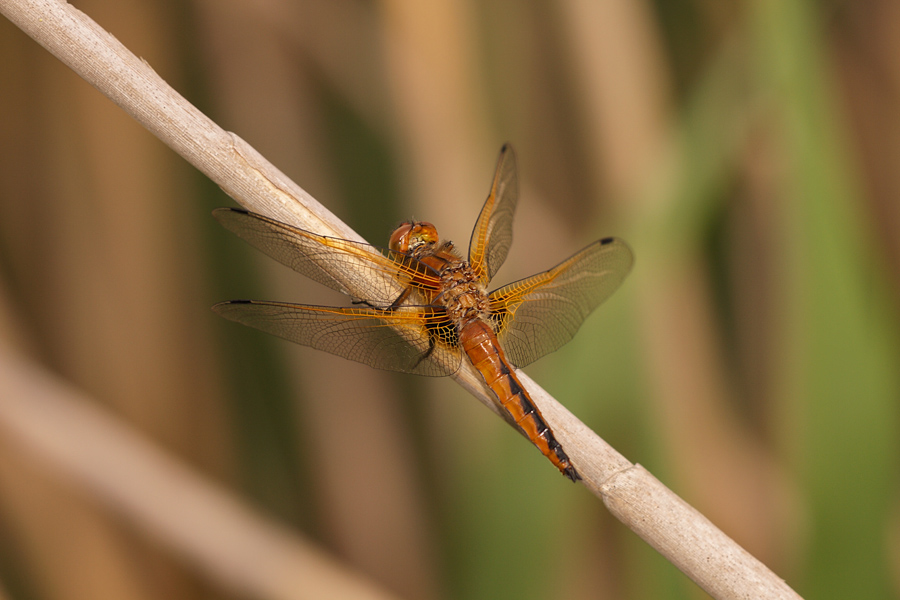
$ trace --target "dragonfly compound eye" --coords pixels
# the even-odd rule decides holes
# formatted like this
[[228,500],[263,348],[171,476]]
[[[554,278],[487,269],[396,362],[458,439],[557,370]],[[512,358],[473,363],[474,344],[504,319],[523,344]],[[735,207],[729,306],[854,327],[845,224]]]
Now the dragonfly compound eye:
[[414,249],[423,245],[435,245],[439,241],[439,237],[435,227],[431,223],[425,222],[416,222],[413,226],[409,236],[409,249]]
[[395,252],[406,253],[409,248],[409,237],[415,223],[408,222],[404,222],[394,230],[390,237],[389,244],[389,248]]
[[439,240],[436,229],[431,223],[425,222],[405,222],[395,229],[390,238],[389,246],[391,250],[403,253],[407,253],[423,245],[434,244]]

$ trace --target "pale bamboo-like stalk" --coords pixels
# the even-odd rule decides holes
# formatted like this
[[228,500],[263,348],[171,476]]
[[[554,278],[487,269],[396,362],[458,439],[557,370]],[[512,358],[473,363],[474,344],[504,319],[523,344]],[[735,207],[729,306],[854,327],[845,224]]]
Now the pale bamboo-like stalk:
[[[0,10],[13,22],[193,164],[245,208],[314,232],[354,239],[360,238],[235,134],[222,130],[172,89],[146,64],[80,11],[57,0],[0,0]],[[584,480],[584,485],[602,500],[611,512],[715,598],[800,598],[788,585],[640,466],[633,465],[527,377],[519,374]],[[479,375],[467,364],[453,378],[487,406],[498,412]],[[91,473],[92,477],[103,477],[103,473]]]
[[0,431],[4,440],[50,464],[55,472],[87,489],[94,496],[148,535],[168,545],[222,588],[246,597],[286,600],[329,598],[345,598],[349,600],[387,600],[395,597],[329,556],[325,551],[295,533],[262,516],[228,490],[210,482],[189,467],[98,407],[97,403],[0,343]]

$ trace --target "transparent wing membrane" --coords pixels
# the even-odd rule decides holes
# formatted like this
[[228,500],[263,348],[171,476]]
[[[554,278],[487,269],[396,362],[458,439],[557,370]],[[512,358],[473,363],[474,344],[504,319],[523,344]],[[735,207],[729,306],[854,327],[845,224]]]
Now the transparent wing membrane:
[[490,293],[491,318],[498,333],[498,338],[514,365],[522,367],[557,349],[571,340],[587,316],[617,289],[631,269],[634,256],[626,243],[616,238],[605,238],[590,245],[550,270],[510,284]]
[[225,227],[270,257],[313,280],[354,298],[365,301],[377,307],[387,307],[410,285],[415,274],[420,280],[428,274],[416,271],[417,265],[412,263],[406,256],[363,243],[319,235],[247,211],[236,209],[217,209],[212,214]]
[[518,192],[516,158],[513,149],[507,143],[501,150],[490,192],[476,223],[469,246],[469,262],[482,283],[486,286],[506,259],[512,240],[512,225],[518,198]]
[[455,339],[455,331],[448,331],[453,327],[443,314],[426,312],[427,307],[404,307],[391,311],[367,308],[338,308],[271,302],[245,301],[233,301],[216,304],[213,308],[215,312],[226,318],[297,343],[380,369],[429,376],[447,376],[458,370],[461,356],[459,349],[448,345],[445,341]]

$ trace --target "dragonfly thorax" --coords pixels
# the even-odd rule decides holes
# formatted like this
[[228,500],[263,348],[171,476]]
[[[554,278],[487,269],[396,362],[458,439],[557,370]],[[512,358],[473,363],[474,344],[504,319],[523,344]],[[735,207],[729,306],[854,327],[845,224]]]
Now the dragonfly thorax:
[[460,329],[473,320],[487,319],[490,303],[486,289],[470,263],[461,258],[450,241],[439,242],[434,228],[429,222],[403,223],[393,234],[391,240],[391,249],[397,251],[404,247],[408,248],[405,254],[437,272],[440,278],[439,284],[425,292],[428,302],[445,309],[450,320]]
[[441,292],[434,298],[434,303],[444,307],[450,318],[460,329],[473,320],[486,320],[490,306],[489,297],[484,287],[468,262],[459,260],[451,262],[447,262],[440,271],[441,279]]

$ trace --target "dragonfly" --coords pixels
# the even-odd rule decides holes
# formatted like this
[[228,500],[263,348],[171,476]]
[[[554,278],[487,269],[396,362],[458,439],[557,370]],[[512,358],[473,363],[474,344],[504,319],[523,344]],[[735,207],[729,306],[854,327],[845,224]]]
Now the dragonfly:
[[589,314],[618,288],[632,267],[634,254],[624,241],[611,237],[600,239],[548,270],[488,292],[487,286],[506,258],[512,242],[512,223],[518,200],[516,156],[509,143],[501,149],[490,191],[473,229],[466,261],[450,241],[441,241],[434,225],[424,221],[406,221],[391,233],[388,248],[312,233],[243,209],[221,208],[212,213],[222,225],[272,258],[315,281],[350,296],[354,306],[336,307],[237,299],[217,304],[212,309],[223,317],[285,339],[380,369],[427,376],[452,376],[467,359],[482,378],[502,413],[572,482],[582,478],[517,375],[517,371],[570,341]]

